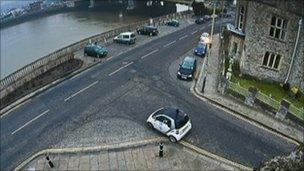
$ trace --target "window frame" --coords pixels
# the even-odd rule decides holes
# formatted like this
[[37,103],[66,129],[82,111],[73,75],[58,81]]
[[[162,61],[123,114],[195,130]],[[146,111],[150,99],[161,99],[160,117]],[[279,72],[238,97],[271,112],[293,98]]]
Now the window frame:
[[[288,19],[287,21],[285,18],[273,15],[272,16],[270,19],[270,22],[268,36],[270,36],[270,37],[278,40],[285,41],[287,36]],[[273,20],[274,18],[274,22],[273,24]],[[277,35],[278,33],[278,37]]]
[[266,51],[264,54],[261,66],[267,68],[275,70],[279,70],[281,62],[282,56],[281,54],[271,53],[273,52]]
[[244,22],[245,12],[245,7],[244,6],[240,6],[238,16],[238,24],[237,28],[241,30],[243,30],[244,26]]

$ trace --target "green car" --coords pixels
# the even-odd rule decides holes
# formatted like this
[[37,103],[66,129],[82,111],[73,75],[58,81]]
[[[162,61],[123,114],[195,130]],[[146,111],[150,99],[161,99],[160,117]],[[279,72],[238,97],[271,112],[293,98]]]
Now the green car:
[[174,19],[169,21],[166,23],[166,25],[175,27],[179,27],[179,21]]
[[98,43],[93,43],[95,44],[90,44],[85,47],[84,49],[84,53],[85,57],[86,55],[100,58],[101,57],[105,57],[108,53],[107,49],[106,48],[99,45],[96,44]]

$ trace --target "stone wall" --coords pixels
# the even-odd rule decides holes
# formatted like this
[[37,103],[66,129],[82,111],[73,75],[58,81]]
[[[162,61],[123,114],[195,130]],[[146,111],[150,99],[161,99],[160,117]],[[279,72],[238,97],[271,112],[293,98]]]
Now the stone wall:
[[[297,33],[298,26],[299,16],[293,13],[275,8],[275,7],[252,1],[249,0],[246,13],[246,34],[244,44],[244,54],[242,55],[241,72],[250,75],[255,76],[261,79],[272,80],[282,82],[285,80],[291,60],[292,55]],[[282,40],[276,39],[269,36],[270,25],[272,16],[276,16],[284,19],[288,21],[286,39]],[[263,59],[266,51],[276,54],[280,54],[281,58],[280,63],[278,69],[274,69],[262,66]],[[300,66],[294,68],[302,68]],[[301,60],[299,56],[298,60]]]

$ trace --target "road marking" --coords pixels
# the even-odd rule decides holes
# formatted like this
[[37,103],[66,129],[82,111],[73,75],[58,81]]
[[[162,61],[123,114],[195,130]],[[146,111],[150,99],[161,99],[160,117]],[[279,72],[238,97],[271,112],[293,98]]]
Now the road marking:
[[131,62],[127,64],[126,65],[121,67],[113,72],[108,75],[111,76],[116,73],[125,68],[134,63],[132,62]]
[[179,38],[179,40],[181,40],[189,36],[187,35],[184,36]]
[[80,93],[86,90],[94,85],[98,83],[98,81],[95,81],[95,82],[82,89],[68,97],[63,101],[67,101]]
[[112,56],[108,58],[105,60],[108,61],[114,57]]
[[192,35],[198,32],[197,30],[195,31],[194,31],[191,33]]
[[173,41],[163,46],[164,47],[170,46],[172,44],[176,42],[176,40]]
[[11,133],[12,135],[24,128],[25,126],[29,125],[29,124],[37,119],[42,116],[49,112],[50,110],[49,109],[45,111],[31,120],[26,123],[22,126],[20,127],[16,130]]
[[143,59],[152,54],[157,52],[159,50],[157,49],[155,50],[154,50],[151,52],[141,57],[141,59]]

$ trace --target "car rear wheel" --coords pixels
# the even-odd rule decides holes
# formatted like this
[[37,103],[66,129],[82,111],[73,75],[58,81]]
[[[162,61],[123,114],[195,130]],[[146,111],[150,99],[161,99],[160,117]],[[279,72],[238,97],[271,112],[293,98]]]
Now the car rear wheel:
[[138,32],[139,36],[141,33],[139,30]]
[[171,135],[169,137],[170,142],[176,143],[177,141],[175,137]]
[[147,124],[149,128],[150,128],[154,129],[153,124],[149,122]]

